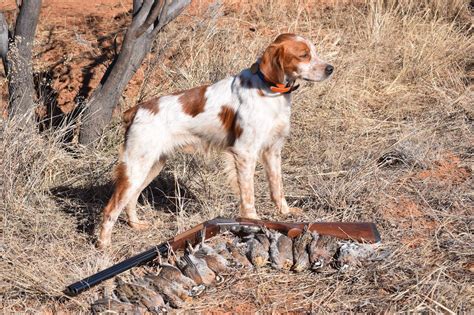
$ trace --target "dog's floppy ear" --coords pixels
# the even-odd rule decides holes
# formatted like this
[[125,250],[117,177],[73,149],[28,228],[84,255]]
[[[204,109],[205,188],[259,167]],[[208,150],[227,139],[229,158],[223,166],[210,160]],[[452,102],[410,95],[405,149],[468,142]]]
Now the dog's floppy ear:
[[273,43],[265,50],[261,59],[260,67],[260,71],[264,74],[265,78],[275,84],[284,82],[285,76],[283,65],[283,45]]

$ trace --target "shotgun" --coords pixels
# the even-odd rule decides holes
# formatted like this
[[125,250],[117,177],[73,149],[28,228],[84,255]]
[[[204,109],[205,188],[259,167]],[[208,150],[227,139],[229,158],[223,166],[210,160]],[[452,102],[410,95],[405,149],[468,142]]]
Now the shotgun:
[[166,256],[170,250],[176,251],[185,248],[186,244],[189,243],[194,246],[204,239],[207,239],[227,230],[238,232],[243,229],[259,229],[263,227],[281,232],[293,238],[301,234],[306,225],[309,231],[315,231],[321,235],[325,235],[343,239],[348,239],[361,242],[376,243],[381,241],[380,235],[374,223],[369,223],[365,222],[357,223],[321,222],[307,223],[287,223],[272,221],[258,220],[243,218],[230,219],[218,217],[211,220],[206,221],[182,233],[167,241],[144,252],[127,259],[106,269],[72,284],[66,288],[65,293],[70,296],[75,296],[97,284],[113,277],[134,267],[142,265],[153,260],[159,256]]

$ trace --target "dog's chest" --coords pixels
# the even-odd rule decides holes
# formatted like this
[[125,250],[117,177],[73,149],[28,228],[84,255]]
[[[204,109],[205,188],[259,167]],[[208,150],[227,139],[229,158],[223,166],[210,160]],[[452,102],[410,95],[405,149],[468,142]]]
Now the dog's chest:
[[290,116],[291,114],[290,97],[284,96],[278,97],[263,97],[258,101],[250,105],[252,108],[249,113],[243,114],[243,119],[247,121],[251,129],[254,129],[255,135],[258,138],[262,138],[263,142],[271,141],[272,139],[284,137],[288,136],[290,127]]

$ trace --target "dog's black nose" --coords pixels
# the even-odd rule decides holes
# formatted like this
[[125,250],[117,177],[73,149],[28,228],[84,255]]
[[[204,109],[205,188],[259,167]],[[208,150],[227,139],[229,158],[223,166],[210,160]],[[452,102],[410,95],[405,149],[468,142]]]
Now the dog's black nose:
[[333,73],[334,69],[335,68],[331,65],[327,65],[325,69],[325,74],[329,76],[330,75]]

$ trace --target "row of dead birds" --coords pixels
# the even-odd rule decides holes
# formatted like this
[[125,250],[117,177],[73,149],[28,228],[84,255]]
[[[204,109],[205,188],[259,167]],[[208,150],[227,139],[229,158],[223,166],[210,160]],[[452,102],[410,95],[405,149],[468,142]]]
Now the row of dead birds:
[[202,294],[207,287],[218,285],[224,281],[224,276],[232,274],[237,268],[260,268],[268,265],[279,270],[299,272],[310,270],[317,272],[334,272],[338,270],[343,271],[358,265],[373,254],[375,249],[374,245],[347,242],[343,243],[338,243],[335,238],[320,235],[305,228],[299,236],[293,239],[277,231],[252,227],[237,227],[232,230],[231,241],[217,243],[214,249],[203,241],[194,248],[188,244],[183,256],[169,255],[168,262],[158,261],[158,272],[150,272],[131,281],[126,281],[117,276],[116,287],[111,296],[97,301],[92,306],[93,313],[100,313],[110,310],[121,313],[129,313],[142,314],[146,312],[163,313],[170,307],[179,308],[186,302]]

